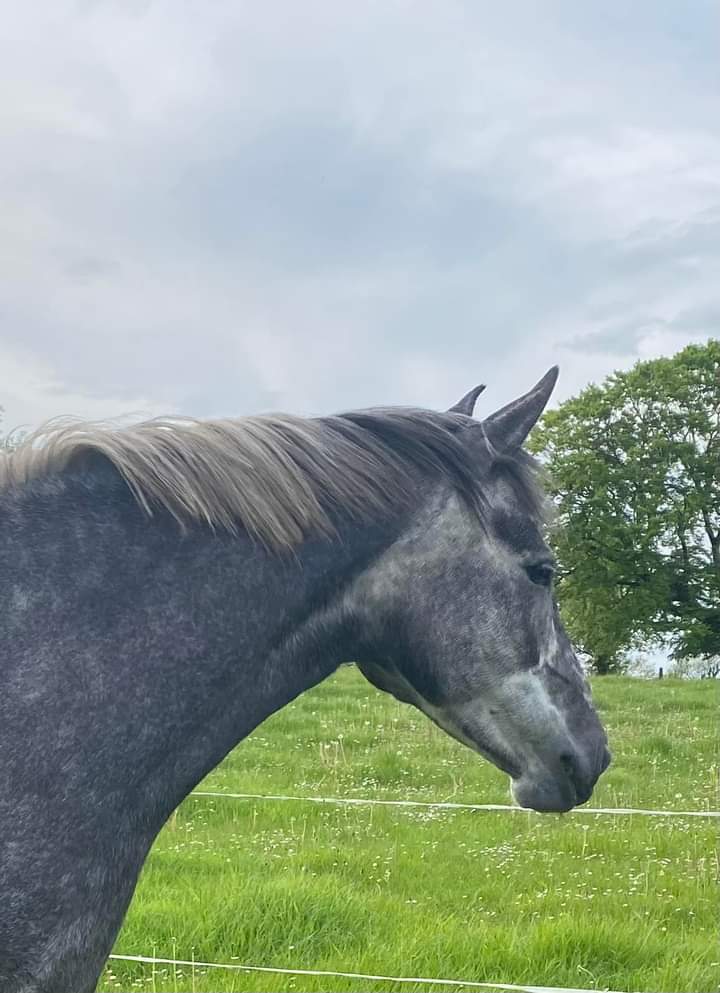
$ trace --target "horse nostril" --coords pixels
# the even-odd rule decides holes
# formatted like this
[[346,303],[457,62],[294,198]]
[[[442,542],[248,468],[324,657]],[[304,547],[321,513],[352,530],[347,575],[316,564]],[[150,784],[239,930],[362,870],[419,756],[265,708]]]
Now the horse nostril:
[[601,765],[596,767],[594,762],[592,767],[586,766],[579,755],[567,751],[560,754],[559,761],[561,767],[576,791],[578,804],[586,802],[592,794],[594,786],[598,778],[610,762],[610,753],[606,747],[600,756]]
[[565,752],[560,755],[560,763],[563,769],[574,788],[576,792],[578,802],[584,802],[588,799],[592,792],[592,787],[586,780],[582,773],[578,759],[573,753]]

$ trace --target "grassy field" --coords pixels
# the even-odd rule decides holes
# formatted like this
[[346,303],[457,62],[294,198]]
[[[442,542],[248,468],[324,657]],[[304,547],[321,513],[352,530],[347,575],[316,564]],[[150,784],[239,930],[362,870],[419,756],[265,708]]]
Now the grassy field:
[[[161,834],[147,864],[115,952],[217,962],[655,993],[710,993],[718,988],[720,953],[717,946],[718,894],[717,822],[709,819],[515,813],[380,807],[343,807],[305,803],[189,797]],[[374,691],[354,669],[348,668],[265,723],[211,774],[200,789],[229,792],[507,803],[507,778],[443,734],[414,711]],[[610,733],[614,762],[592,799],[592,805],[691,810],[718,809],[717,683],[607,679],[596,681],[593,691]],[[231,972],[111,961],[100,986],[101,991],[338,991],[441,990],[438,986]]]

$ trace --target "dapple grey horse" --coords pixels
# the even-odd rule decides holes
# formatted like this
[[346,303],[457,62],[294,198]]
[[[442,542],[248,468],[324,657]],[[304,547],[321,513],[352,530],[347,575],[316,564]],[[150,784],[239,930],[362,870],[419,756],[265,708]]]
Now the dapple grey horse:
[[443,729],[510,774],[517,803],[541,811],[565,811],[587,800],[609,760],[607,742],[580,666],[563,631],[552,593],[553,559],[543,538],[542,499],[532,461],[520,448],[551,394],[557,371],[552,369],[531,391],[481,422],[471,417],[479,387],[446,413],[392,407],[315,419],[274,416],[222,421],[160,420],[123,428],[76,423],[51,424],[0,460],[0,988],[3,993],[88,993],[94,989],[125,913],[147,852],[170,813],[205,775],[259,723],[348,660],[356,660],[370,682],[420,709]]

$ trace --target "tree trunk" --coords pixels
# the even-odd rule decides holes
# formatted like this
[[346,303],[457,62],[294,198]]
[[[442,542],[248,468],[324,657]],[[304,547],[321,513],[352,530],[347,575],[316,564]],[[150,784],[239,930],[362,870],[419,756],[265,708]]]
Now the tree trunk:
[[607,675],[611,672],[613,659],[609,656],[603,655],[598,655],[593,658],[592,666],[593,672],[597,675]]
[[705,508],[702,508],[702,514],[706,532],[710,542],[713,565],[716,576],[720,581],[720,531],[716,532],[713,530],[708,512]]

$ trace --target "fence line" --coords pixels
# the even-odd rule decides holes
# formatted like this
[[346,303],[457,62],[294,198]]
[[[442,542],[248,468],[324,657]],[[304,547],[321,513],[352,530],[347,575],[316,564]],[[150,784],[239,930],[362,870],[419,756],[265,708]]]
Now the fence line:
[[[337,805],[356,805],[408,807],[459,810],[502,811],[527,814],[533,811],[513,805],[493,804],[480,804],[363,798],[349,798],[254,794],[201,791],[192,791],[190,797],[210,797],[245,800],[290,801]],[[720,811],[688,811],[623,808],[591,808],[577,807],[568,813],[576,815],[629,815],[675,817],[720,818]]]
[[[214,963],[191,960],[181,960],[151,956],[116,954],[110,954],[109,959],[138,963],[170,965],[205,969],[210,968],[236,971],[268,973],[272,974],[327,977],[390,982],[402,984],[419,984],[471,988],[495,991],[510,991],[510,993],[596,993],[596,991],[562,987],[533,986],[451,979],[420,977],[402,977],[351,972],[323,970],[296,969],[241,964]],[[619,993],[619,991],[611,991],[605,990],[604,993]]]
[[[214,969],[294,976],[310,976],[408,984],[418,984],[478,989],[514,993],[597,993],[597,991],[576,988],[539,986],[427,977],[403,977],[340,971],[272,967],[233,963],[218,963],[140,955],[114,954],[108,957],[112,960],[144,964],[177,966],[202,969]],[[197,797],[266,801],[288,801],[351,806],[379,806],[460,810],[499,811],[518,813],[532,813],[526,809],[511,805],[495,804],[474,804],[443,801],[388,800],[369,798],[347,798],[234,793],[211,791],[193,791],[188,796]],[[576,808],[570,813],[592,815],[628,815],[678,817],[720,817],[720,811],[694,811],[654,810],[638,808]],[[606,990],[603,993],[621,993]]]

